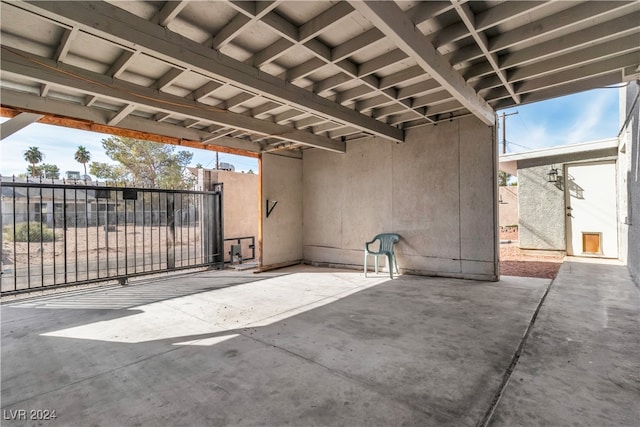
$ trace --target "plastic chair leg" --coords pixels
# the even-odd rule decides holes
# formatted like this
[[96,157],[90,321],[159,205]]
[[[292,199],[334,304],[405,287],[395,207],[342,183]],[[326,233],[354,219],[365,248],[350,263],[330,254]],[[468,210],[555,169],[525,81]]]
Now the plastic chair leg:
[[364,276],[367,277],[367,254],[365,250],[364,259]]
[[378,255],[375,255],[375,273],[378,274],[379,264],[379,262]]

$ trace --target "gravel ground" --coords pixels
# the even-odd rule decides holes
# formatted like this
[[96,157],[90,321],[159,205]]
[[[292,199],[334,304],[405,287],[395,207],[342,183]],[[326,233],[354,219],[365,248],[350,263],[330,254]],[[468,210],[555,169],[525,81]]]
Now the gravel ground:
[[532,254],[530,250],[527,254],[518,248],[518,233],[517,229],[501,230],[499,240],[504,241],[511,240],[511,243],[501,243],[500,248],[500,275],[528,277],[545,278],[554,279],[563,261],[563,255],[559,254]]

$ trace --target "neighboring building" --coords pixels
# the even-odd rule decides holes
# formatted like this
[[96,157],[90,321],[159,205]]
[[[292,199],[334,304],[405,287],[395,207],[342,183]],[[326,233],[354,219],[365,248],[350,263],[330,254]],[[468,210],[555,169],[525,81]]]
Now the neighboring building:
[[563,251],[570,255],[585,255],[619,258],[616,197],[616,165],[618,150],[618,139],[605,140],[500,156],[500,169],[518,177],[519,246],[524,249],[534,249]]
[[92,180],[90,176],[81,174],[79,171],[66,171],[65,174],[65,178],[68,180],[74,180],[78,181],[79,180],[90,181]]
[[95,225],[100,219],[98,212],[112,211],[114,202],[110,200],[96,198],[96,186],[87,183],[87,189],[74,187],[73,193],[74,203],[63,203],[63,189],[46,187],[36,191],[27,187],[14,187],[1,184],[4,182],[29,182],[59,185],[64,184],[72,184],[64,180],[36,180],[32,178],[18,179],[11,177],[0,177],[1,202],[0,209],[2,213],[2,225],[10,225],[23,222],[42,222],[49,227],[65,223],[69,226],[80,226]]
[[640,275],[640,183],[639,111],[638,102],[640,86],[638,81],[632,81],[621,90],[621,131],[616,138],[500,156],[500,169],[518,177],[518,204],[519,246],[524,249],[552,250],[565,252],[569,255],[611,258],[617,258],[627,263],[631,272],[637,279]]

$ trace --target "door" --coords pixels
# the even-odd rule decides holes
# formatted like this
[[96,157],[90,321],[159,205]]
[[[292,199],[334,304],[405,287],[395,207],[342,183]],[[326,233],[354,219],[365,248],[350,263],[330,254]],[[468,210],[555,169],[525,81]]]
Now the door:
[[591,256],[609,258],[618,258],[618,240],[616,218],[616,177],[615,162],[600,162],[596,163],[565,165],[565,184],[567,227],[567,254],[575,256]]

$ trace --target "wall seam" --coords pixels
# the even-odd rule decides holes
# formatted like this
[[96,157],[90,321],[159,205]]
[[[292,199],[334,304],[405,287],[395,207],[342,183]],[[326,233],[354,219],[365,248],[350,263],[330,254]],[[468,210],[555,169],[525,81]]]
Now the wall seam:
[[463,272],[462,259],[462,243],[463,245],[462,236],[462,207],[461,209],[462,201],[461,181],[462,161],[461,148],[460,125],[460,120],[456,120],[457,132],[458,154],[458,211],[459,253],[459,269],[461,274]]

